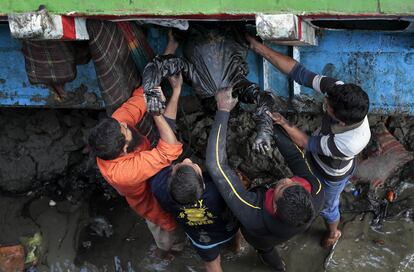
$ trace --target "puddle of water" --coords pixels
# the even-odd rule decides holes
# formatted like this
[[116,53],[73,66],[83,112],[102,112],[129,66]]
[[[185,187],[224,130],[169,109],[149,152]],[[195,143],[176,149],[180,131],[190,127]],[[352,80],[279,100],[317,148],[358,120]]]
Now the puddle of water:
[[[44,250],[41,262],[34,271],[74,271],[78,272],[113,271],[150,271],[193,272],[204,271],[203,264],[189,243],[181,253],[171,262],[162,261],[153,256],[155,245],[144,221],[131,210],[122,198],[109,200],[94,196],[89,201],[74,206],[66,201],[58,201],[55,207],[49,206],[49,197],[31,200],[27,197],[20,198],[0,197],[2,223],[0,229],[0,244],[17,244],[21,236],[29,236],[38,231],[42,233]],[[326,271],[403,271],[401,272],[414,271],[414,226],[411,220],[397,220],[384,222],[383,227],[375,230],[370,227],[371,215],[363,217],[347,214],[343,218],[346,223],[343,228],[343,235],[326,266]],[[330,252],[321,248],[319,242],[325,229],[322,219],[318,218],[308,231],[295,237],[278,248],[287,265],[289,271],[324,271],[324,263]],[[226,248],[222,249],[222,265],[224,271],[253,272],[270,271],[259,262],[254,250],[244,242],[240,253],[235,253]],[[107,231],[102,236],[96,235],[97,227],[93,222],[103,224]]]

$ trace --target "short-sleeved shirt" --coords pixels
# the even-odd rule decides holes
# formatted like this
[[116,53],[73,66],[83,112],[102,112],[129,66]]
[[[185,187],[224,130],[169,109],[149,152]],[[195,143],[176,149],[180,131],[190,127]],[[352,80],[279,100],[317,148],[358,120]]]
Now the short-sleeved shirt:
[[183,205],[175,201],[171,196],[168,189],[168,181],[172,170],[170,166],[161,171],[151,179],[151,187],[152,191],[158,200],[162,208],[166,211],[172,214],[177,221],[182,227],[194,246],[203,249],[208,249],[229,241],[238,230],[238,223],[223,199],[210,177],[208,173],[203,173],[203,179],[205,187],[202,197],[195,203],[188,205]]
[[[367,115],[361,122],[347,126],[338,126],[335,120],[325,113],[323,117],[321,126],[315,131],[309,139],[306,149],[308,158],[312,166],[326,179],[332,181],[338,181],[343,179],[352,174],[356,165],[355,157],[363,150],[370,140],[371,134]],[[344,82],[325,76],[316,74],[308,70],[298,62],[288,75],[300,84],[304,85],[324,94],[334,85],[342,85]]]

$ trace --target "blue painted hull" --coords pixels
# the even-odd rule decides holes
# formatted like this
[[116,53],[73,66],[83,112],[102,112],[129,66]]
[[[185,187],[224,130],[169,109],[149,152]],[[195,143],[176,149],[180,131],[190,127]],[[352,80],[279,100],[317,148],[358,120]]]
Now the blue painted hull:
[[[323,31],[319,39],[319,45],[315,47],[298,47],[300,61],[312,71],[334,77],[343,81],[359,84],[369,94],[372,112],[385,114],[402,113],[414,114],[414,33],[392,33],[345,31]],[[92,63],[78,66],[78,72],[77,77],[73,82],[66,84],[65,88],[71,98],[63,103],[58,102],[45,86],[34,86],[29,83],[24,66],[24,59],[21,53],[19,41],[11,38],[7,25],[0,25],[0,106],[58,107],[65,108],[103,108],[104,104],[101,98],[94,68]],[[248,54],[249,71],[249,80],[258,83],[263,89],[271,89],[277,94],[286,97],[297,95],[306,95],[316,100],[320,99],[311,89],[299,87],[294,92],[294,85],[289,83],[288,79],[269,64],[253,53]],[[149,42],[157,53],[162,53],[166,41],[164,33],[156,28],[149,30]],[[288,55],[292,48],[285,46],[271,45],[278,51]],[[191,95],[191,88],[187,86],[184,95]]]

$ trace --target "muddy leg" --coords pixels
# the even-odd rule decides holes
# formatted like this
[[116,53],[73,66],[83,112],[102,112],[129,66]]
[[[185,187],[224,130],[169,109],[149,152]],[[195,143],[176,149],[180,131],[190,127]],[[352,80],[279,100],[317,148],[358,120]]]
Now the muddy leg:
[[210,262],[204,262],[205,266],[207,272],[222,272],[221,263],[221,261],[220,254],[217,258]]
[[328,231],[323,240],[322,241],[322,247],[327,248],[331,247],[332,246],[338,241],[341,236],[341,232],[338,228],[339,222],[340,222],[338,219],[337,221],[330,223],[325,222],[325,223],[327,227]]
[[332,246],[337,242],[341,235],[341,232],[337,229],[340,221],[340,213],[339,209],[340,195],[348,181],[348,177],[341,181],[329,181],[322,179],[321,180],[324,186],[325,197],[325,201],[323,210],[321,211],[321,215],[324,219],[327,227],[327,233],[323,238],[321,242],[322,247],[328,248]]

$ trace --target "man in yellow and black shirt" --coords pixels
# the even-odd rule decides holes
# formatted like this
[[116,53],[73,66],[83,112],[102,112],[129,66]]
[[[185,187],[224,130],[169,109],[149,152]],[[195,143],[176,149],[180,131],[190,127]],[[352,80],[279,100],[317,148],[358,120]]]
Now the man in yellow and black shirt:
[[182,162],[166,168],[153,177],[151,181],[151,187],[154,194],[163,209],[173,215],[179,224],[183,227],[184,231],[199,255],[205,263],[206,271],[221,271],[220,258],[220,245],[232,240],[238,230],[238,222],[233,216],[210,177],[208,173],[203,173],[200,167],[187,158]]

